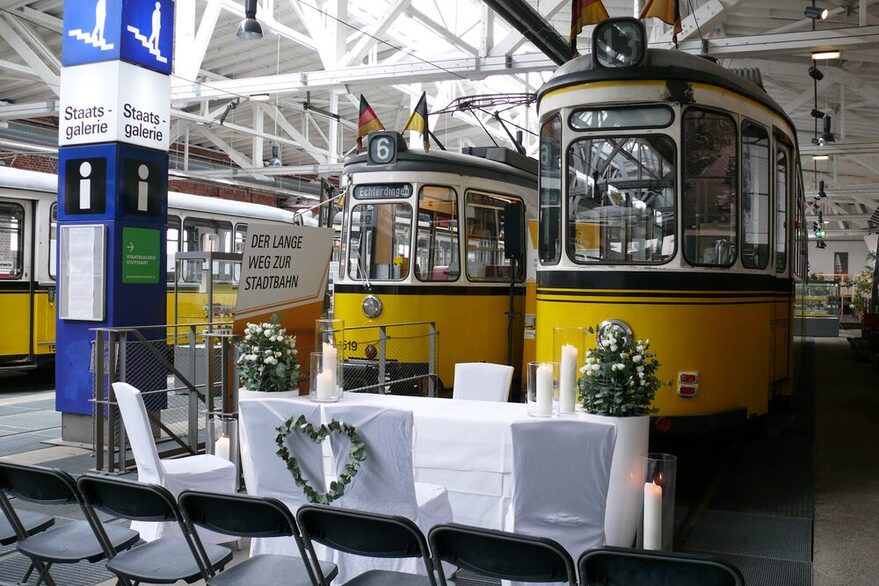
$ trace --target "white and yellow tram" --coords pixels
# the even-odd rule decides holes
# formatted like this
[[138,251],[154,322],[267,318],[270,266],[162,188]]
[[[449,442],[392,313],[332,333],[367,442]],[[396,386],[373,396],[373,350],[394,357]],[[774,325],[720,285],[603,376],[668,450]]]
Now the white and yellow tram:
[[541,151],[536,317],[537,359],[552,360],[553,327],[596,325],[606,320],[622,321],[640,338],[649,338],[661,362],[660,379],[673,379],[673,386],[656,393],[657,429],[681,431],[726,426],[766,412],[773,395],[790,392],[795,370],[792,304],[795,280],[806,275],[804,198],[794,124],[760,86],[706,58],[675,51],[646,49],[643,25],[634,19],[611,19],[595,28],[592,54],[579,57],[559,68],[538,93]]

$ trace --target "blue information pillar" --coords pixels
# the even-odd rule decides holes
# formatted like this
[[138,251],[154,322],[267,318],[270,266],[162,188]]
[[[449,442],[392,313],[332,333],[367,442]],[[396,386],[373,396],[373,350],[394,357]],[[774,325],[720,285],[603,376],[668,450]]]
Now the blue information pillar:
[[[58,215],[59,235],[58,307],[56,357],[56,409],[62,412],[64,439],[89,442],[92,438],[93,350],[94,328],[159,325],[166,323],[166,245],[170,86],[172,56],[174,4],[172,0],[69,0],[65,1],[59,125]],[[164,333],[153,329],[152,338],[163,337]],[[164,372],[157,372],[157,377],[164,383]]]

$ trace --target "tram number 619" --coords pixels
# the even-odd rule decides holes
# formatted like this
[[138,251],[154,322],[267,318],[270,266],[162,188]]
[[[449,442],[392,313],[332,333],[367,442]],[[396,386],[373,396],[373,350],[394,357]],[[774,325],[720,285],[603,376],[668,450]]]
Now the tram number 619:
[[356,352],[358,348],[358,343],[359,342],[346,340],[343,344],[343,349],[347,352]]

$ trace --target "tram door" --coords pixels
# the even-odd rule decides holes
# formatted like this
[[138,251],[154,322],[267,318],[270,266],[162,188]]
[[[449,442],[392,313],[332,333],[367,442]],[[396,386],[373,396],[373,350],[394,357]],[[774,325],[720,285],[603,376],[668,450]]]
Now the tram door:
[[6,361],[30,358],[32,354],[32,330],[33,300],[32,289],[33,269],[32,248],[34,203],[27,200],[13,200],[0,197],[0,317],[4,325],[4,335],[0,337],[0,360]]
[[[775,224],[776,243],[775,262],[776,277],[782,282],[789,283],[790,269],[790,255],[788,249],[791,234],[789,217],[791,184],[790,150],[781,144],[777,143],[775,158],[776,219]],[[774,304],[774,371],[773,382],[784,380],[788,376],[791,309],[791,301],[789,297],[777,297]]]

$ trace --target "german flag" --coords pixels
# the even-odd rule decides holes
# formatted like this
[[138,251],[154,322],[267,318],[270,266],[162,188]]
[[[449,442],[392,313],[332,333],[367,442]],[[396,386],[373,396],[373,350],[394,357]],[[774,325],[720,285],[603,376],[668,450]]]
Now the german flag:
[[651,17],[657,18],[669,25],[673,26],[673,40],[676,47],[677,45],[677,35],[682,31],[682,27],[679,8],[677,0],[648,0],[644,7],[643,7],[639,16],[640,19]]
[[384,128],[374,111],[362,94],[360,100],[357,135],[356,136],[358,153],[362,150],[362,138],[374,131],[384,130]]
[[571,29],[569,43],[572,51],[576,53],[576,44],[577,36],[585,26],[599,23],[609,17],[608,13],[601,0],[573,0],[572,9]]
[[429,150],[429,130],[428,115],[426,101],[426,92],[423,92],[413,112],[407,122],[402,132],[412,130],[421,133],[425,152]]

